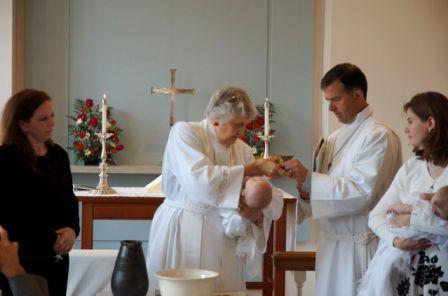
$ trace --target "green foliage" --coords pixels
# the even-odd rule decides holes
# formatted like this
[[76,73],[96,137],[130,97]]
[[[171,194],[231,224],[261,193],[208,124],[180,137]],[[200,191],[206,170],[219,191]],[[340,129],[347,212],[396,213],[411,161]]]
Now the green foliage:
[[[264,142],[261,137],[264,135],[264,125],[265,121],[264,114],[264,105],[258,105],[256,106],[258,113],[257,117],[253,121],[246,125],[246,129],[244,134],[241,139],[246,142],[250,146],[251,146],[255,155],[260,155],[264,150]],[[273,119],[275,113],[275,109],[273,104],[269,101],[269,115],[270,131],[270,135],[274,135],[275,131],[271,126],[275,122]]]
[[[97,134],[101,133],[102,112],[101,111],[99,105],[95,105],[92,99],[90,98],[84,100],[76,99],[74,107],[75,114],[68,116],[73,123],[69,124],[69,134],[71,142],[71,146],[68,148],[75,152],[77,160],[81,160],[88,164],[98,164],[100,160],[102,147],[100,140]],[[119,135],[123,130],[116,126],[116,121],[112,118],[111,113],[112,107],[109,107],[107,111],[107,132],[112,134],[106,142],[106,149],[107,161],[110,165],[115,163],[113,158],[115,154],[125,148],[119,141]]]

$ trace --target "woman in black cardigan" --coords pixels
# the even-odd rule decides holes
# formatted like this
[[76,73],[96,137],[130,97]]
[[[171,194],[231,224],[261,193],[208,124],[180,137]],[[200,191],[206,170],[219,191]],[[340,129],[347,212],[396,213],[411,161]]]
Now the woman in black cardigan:
[[[20,92],[10,98],[4,109],[2,119],[2,143],[0,151],[0,224],[8,231],[11,241],[18,241],[20,261],[27,272],[41,275],[47,279],[50,295],[61,296],[66,295],[69,261],[68,253],[71,249],[79,232],[78,204],[74,195],[72,187],[72,178],[70,170],[68,155],[61,147],[53,143],[51,139],[53,129],[55,124],[53,111],[50,97],[45,93],[40,91],[27,89]],[[0,281],[0,287],[5,295],[11,295],[7,281],[1,274]]]

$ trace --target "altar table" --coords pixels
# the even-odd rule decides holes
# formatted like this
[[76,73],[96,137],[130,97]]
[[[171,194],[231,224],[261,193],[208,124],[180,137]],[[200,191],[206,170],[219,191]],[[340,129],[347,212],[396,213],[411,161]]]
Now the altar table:
[[[81,249],[92,249],[93,245],[93,219],[106,220],[152,220],[156,210],[163,203],[164,195],[157,193],[149,193],[142,187],[113,187],[118,193],[110,195],[94,195],[87,191],[75,191],[76,198],[82,203],[82,224]],[[281,296],[285,295],[285,270],[274,270],[271,257],[273,251],[293,251],[295,244],[295,209],[296,199],[282,190],[284,198],[284,205],[282,215],[280,219],[274,222],[269,238],[266,252],[263,259],[263,265],[262,282],[246,282],[247,289],[263,290],[263,296],[272,296],[274,290],[275,296]],[[294,231],[287,241],[287,228]]]

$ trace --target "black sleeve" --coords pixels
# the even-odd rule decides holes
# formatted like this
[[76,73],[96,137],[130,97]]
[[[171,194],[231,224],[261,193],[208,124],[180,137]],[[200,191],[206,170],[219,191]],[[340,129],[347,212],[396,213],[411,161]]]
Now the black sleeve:
[[[16,178],[14,178],[14,170],[20,165],[17,163],[17,159],[11,149],[2,145],[0,148],[0,218],[0,225],[6,229],[10,234],[10,239],[15,239],[15,229],[19,226],[14,223],[16,212],[12,209],[15,209],[15,191],[20,186],[17,182]],[[16,162],[16,165],[13,164]]]
[[65,173],[69,180],[64,190],[68,199],[68,211],[65,222],[66,226],[71,227],[75,232],[77,237],[80,232],[79,217],[79,204],[73,191],[73,182],[68,154],[66,152],[61,146],[55,145],[57,150],[58,159],[61,163],[64,169],[64,173]]

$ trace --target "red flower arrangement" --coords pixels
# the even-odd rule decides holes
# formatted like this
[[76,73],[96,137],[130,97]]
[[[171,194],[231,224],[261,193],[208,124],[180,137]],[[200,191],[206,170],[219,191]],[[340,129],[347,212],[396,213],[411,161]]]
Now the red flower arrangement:
[[[75,152],[77,160],[82,160],[86,164],[97,164],[100,162],[102,146],[97,134],[102,132],[100,123],[102,119],[102,114],[99,105],[95,105],[93,99],[89,98],[83,101],[78,99],[75,102],[75,115],[68,117],[75,123],[69,125],[69,129],[72,146],[68,148]],[[125,149],[124,145],[119,143],[119,135],[123,130],[116,126],[117,122],[111,116],[111,107],[108,107],[107,114],[107,132],[112,134],[106,142],[106,146],[107,162],[110,164],[115,164],[113,157],[116,153]]]
[[[254,155],[259,155],[263,152],[264,148],[264,141],[259,137],[264,135],[264,108],[261,104],[256,106],[258,113],[255,119],[246,125],[246,129],[241,139],[249,145],[252,149]],[[274,124],[273,115],[275,114],[275,110],[273,104],[269,102],[269,122]],[[271,127],[270,131],[270,135],[272,135],[276,132]]]

